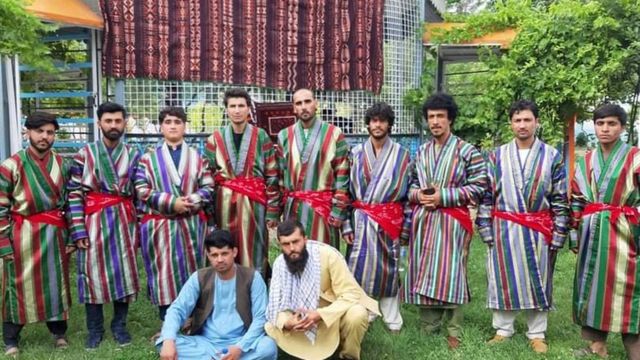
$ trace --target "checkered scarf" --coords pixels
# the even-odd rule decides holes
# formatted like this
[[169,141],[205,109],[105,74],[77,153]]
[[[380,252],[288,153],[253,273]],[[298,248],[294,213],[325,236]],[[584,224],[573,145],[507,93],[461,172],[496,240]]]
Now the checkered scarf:
[[[317,309],[320,295],[320,258],[319,245],[316,241],[308,240],[306,244],[306,248],[309,254],[308,260],[304,269],[301,275],[295,275],[290,272],[285,262],[284,255],[280,255],[275,261],[273,267],[273,276],[270,283],[269,302],[267,310],[267,320],[275,326],[278,313],[285,311],[296,311],[300,309],[313,310]],[[305,332],[306,336],[313,345],[315,341],[318,326],[314,326]]]

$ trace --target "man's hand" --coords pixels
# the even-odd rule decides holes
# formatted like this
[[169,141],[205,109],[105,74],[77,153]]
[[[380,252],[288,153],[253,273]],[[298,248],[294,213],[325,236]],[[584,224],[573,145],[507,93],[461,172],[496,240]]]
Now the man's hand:
[[278,221],[274,220],[267,220],[266,223],[267,227],[270,229],[276,228],[278,225]]
[[163,341],[163,344],[160,353],[160,359],[163,360],[177,360],[177,352],[175,344],[175,340],[172,340],[168,339]]
[[65,253],[66,255],[70,255],[71,254],[77,250],[77,247],[73,245],[66,245],[65,249]]
[[578,252],[578,249],[579,251],[578,247],[574,247],[576,248],[572,248],[570,249],[572,253],[576,254],[577,256]]
[[306,331],[316,324],[321,320],[321,318],[320,314],[316,311],[309,311],[304,313],[303,312],[303,317],[302,317],[300,322],[292,329],[295,331]]
[[339,219],[332,216],[330,216],[329,219],[329,225],[335,228],[341,228],[342,226],[343,221]]
[[173,209],[176,213],[181,214],[185,214],[189,212],[193,206],[190,202],[188,198],[189,197],[178,197],[175,203],[174,204]]
[[284,328],[286,330],[292,330],[301,322],[302,314],[297,312],[292,314],[286,322],[285,321]]
[[239,360],[242,354],[242,351],[240,347],[236,346],[230,346],[229,345],[227,354],[222,357],[221,360]]
[[424,197],[421,197],[424,201],[421,201],[421,204],[425,206],[428,210],[434,210],[439,206],[441,205],[441,191],[439,187],[435,187],[437,186],[433,184],[432,183],[431,188],[435,192],[432,194],[424,194],[423,192]]
[[343,234],[343,239],[348,245],[352,245],[354,240],[354,234],[352,233],[348,233],[350,234]]
[[84,238],[76,241],[76,244],[77,248],[82,249],[88,249],[89,247],[89,240],[88,238]]
[[3,255],[2,260],[6,262],[9,261],[13,261],[14,259],[14,255],[12,254],[8,254],[4,256]]

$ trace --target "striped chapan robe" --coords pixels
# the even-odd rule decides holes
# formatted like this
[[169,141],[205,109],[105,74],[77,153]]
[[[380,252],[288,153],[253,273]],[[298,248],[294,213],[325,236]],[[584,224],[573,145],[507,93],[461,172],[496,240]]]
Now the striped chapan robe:
[[201,201],[201,208],[212,201],[214,181],[207,161],[195,150],[183,142],[178,169],[174,164],[167,144],[163,143],[153,151],[142,156],[135,176],[135,185],[138,211],[142,216],[140,224],[140,246],[147,276],[147,286],[151,302],[160,306],[169,305],[177,296],[182,286],[193,272],[204,265],[203,244],[207,229],[207,222],[203,210],[185,215],[176,214],[173,207],[178,197],[189,196],[192,201]]
[[216,227],[228,230],[236,237],[238,248],[238,256],[236,260],[242,265],[254,268],[264,275],[268,267],[268,235],[266,227],[266,220],[279,220],[279,206],[278,171],[273,144],[267,134],[263,129],[247,124],[241,140],[239,151],[236,150],[233,139],[233,129],[230,125],[214,132],[208,140],[205,153],[216,179],[215,212]]
[[[408,240],[411,215],[411,208],[406,204],[409,181],[408,174],[410,159],[408,151],[388,137],[386,142],[377,157],[370,140],[353,148],[350,155],[350,191],[353,202],[352,214],[343,226],[343,234],[354,233],[354,240],[347,259],[349,268],[358,282],[368,295],[379,298],[397,296],[399,281],[398,274],[399,246],[400,237]],[[383,213],[389,215],[384,219],[388,223],[393,221],[393,230],[386,230],[373,218]]]
[[[450,307],[469,302],[470,298],[467,281],[467,260],[469,244],[472,236],[473,225],[469,215],[468,205],[477,204],[488,185],[486,165],[482,155],[472,146],[452,134],[441,148],[432,140],[421,146],[411,168],[409,201],[414,204],[409,252],[409,260],[402,293],[404,301],[411,304]],[[432,183],[441,190],[441,199],[439,207],[434,210],[428,210],[419,204],[418,196],[420,189],[431,187]]]
[[640,150],[619,140],[607,158],[604,159],[600,147],[588,153],[578,161],[575,176],[572,183],[572,195],[571,206],[575,224],[580,223],[577,232],[577,244],[574,238],[570,247],[578,249],[573,298],[573,319],[579,325],[605,331],[638,334],[640,329],[640,232],[638,208],[640,204]]
[[29,149],[20,151],[3,162],[0,166],[0,256],[13,254],[13,260],[3,261],[2,304],[4,321],[21,324],[45,321],[66,320],[71,302],[69,279],[68,256],[64,253],[68,238],[68,234],[63,213],[65,202],[64,187],[68,179],[68,163],[63,161],[62,157],[51,151],[41,160]]
[[280,172],[280,186],[284,199],[283,220],[293,216],[303,224],[307,237],[336,247],[340,245],[339,229],[330,226],[328,221],[330,216],[343,221],[346,219],[346,210],[349,202],[348,193],[349,170],[348,155],[348,145],[341,130],[337,127],[322,121],[317,116],[306,137],[300,121],[289,127],[280,131],[278,135],[277,155]]
[[133,182],[136,167],[140,158],[140,152],[134,147],[119,143],[110,152],[102,140],[84,146],[76,155],[71,170],[71,178],[68,185],[71,240],[75,242],[82,239],[88,239],[90,248],[77,250],[78,294],[80,303],[103,304],[118,300],[132,300],[139,288],[136,258],[136,250],[138,243],[137,221],[133,199],[135,193]]
[[488,250],[487,263],[488,288],[487,307],[491,309],[504,310],[521,310],[532,309],[549,310],[552,306],[552,282],[555,254],[549,250],[551,245],[557,249],[563,246],[568,231],[569,209],[567,194],[566,174],[561,154],[552,147],[536,138],[526,158],[520,158],[518,148],[515,140],[496,149],[490,154],[488,163],[490,187],[481,201],[476,222],[483,241],[492,245]]

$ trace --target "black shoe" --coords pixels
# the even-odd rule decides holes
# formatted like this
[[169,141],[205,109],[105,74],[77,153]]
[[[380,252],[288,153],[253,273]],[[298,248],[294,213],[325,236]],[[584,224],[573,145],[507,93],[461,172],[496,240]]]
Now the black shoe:
[[132,339],[130,335],[126,329],[123,329],[112,333],[115,340],[118,344],[119,346],[123,347],[131,344]]
[[87,339],[85,345],[85,349],[89,351],[94,350],[98,348],[102,340],[102,335],[94,335],[90,334]]

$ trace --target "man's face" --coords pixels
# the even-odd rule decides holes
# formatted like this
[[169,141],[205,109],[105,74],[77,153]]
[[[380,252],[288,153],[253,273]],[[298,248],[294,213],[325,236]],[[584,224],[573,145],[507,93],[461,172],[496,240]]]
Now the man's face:
[[46,124],[34,129],[29,129],[26,131],[32,149],[41,154],[42,154],[50,150],[54,143],[55,139],[56,132],[54,124]]
[[387,137],[389,133],[390,128],[389,123],[386,119],[382,119],[378,117],[371,118],[367,129],[371,137],[377,140],[381,140]]
[[624,129],[618,118],[614,116],[604,117],[606,118],[595,119],[595,128],[596,136],[600,144],[605,145],[611,144],[616,142],[620,137]]
[[448,117],[448,111],[444,109],[437,109],[433,110],[429,109],[427,111],[427,123],[430,131],[433,137],[437,139],[445,139],[450,135],[451,131],[450,127],[451,123]]
[[161,124],[161,132],[166,140],[173,143],[177,143],[183,140],[185,134],[186,128],[186,124],[183,120],[178,117],[171,115],[166,115]]
[[245,123],[248,121],[250,109],[244,97],[233,97],[227,99],[227,106],[226,108],[227,114],[231,122],[235,124],[240,124]]
[[519,140],[525,141],[530,139],[535,136],[535,132],[538,125],[538,119],[534,115],[532,111],[528,110],[522,110],[513,114],[511,121],[511,127],[514,134]]
[[293,96],[293,111],[297,118],[304,122],[308,122],[312,120],[316,114],[317,106],[317,102],[313,96],[312,92],[308,90],[304,89],[296,92]]
[[294,260],[300,257],[305,247],[307,241],[306,236],[303,236],[300,230],[296,228],[296,230],[291,234],[287,236],[279,236],[279,243],[283,254],[287,257]]
[[98,124],[105,138],[106,138],[112,141],[116,141],[120,139],[124,133],[126,122],[124,118],[124,114],[119,111],[118,112],[108,113],[103,113],[101,118],[98,120]]
[[234,265],[234,261],[237,254],[237,248],[231,248],[228,246],[222,247],[224,248],[210,247],[207,250],[207,257],[210,264],[217,272],[222,274],[226,273],[231,270]]

